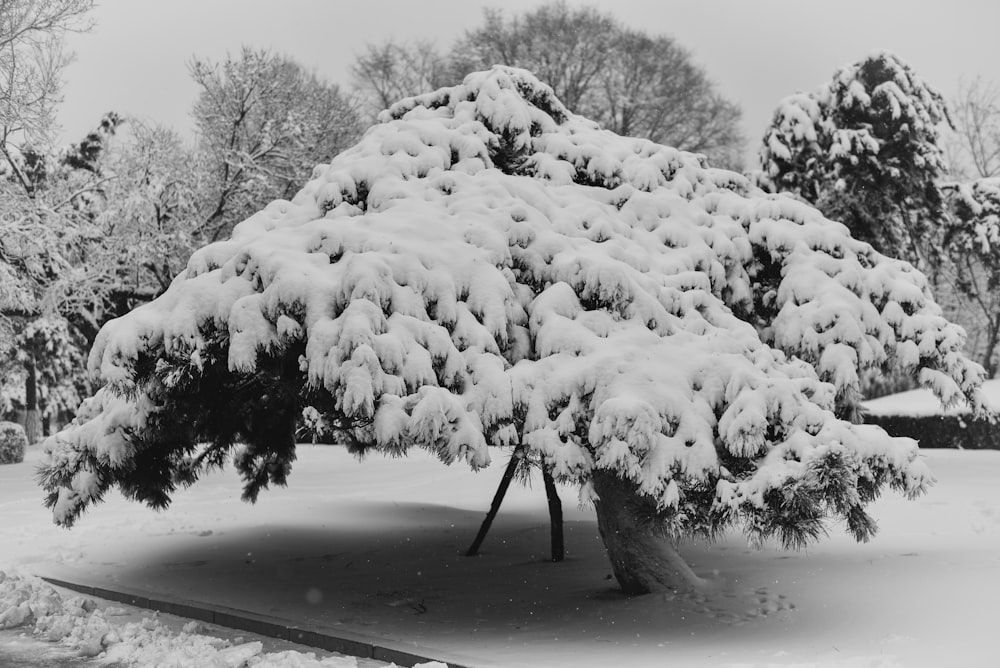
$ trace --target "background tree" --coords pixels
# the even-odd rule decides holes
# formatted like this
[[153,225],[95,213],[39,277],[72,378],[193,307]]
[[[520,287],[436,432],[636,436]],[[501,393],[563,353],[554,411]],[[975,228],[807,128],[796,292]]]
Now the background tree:
[[953,169],[961,165],[965,166],[964,172],[955,175],[959,177],[986,178],[1000,176],[1000,88],[995,83],[978,78],[970,83],[963,84],[951,105],[958,147],[956,159],[951,161]]
[[832,81],[811,94],[796,94],[782,101],[764,138],[760,156],[764,177],[772,190],[791,192],[823,211],[829,218],[843,222],[856,238],[869,242],[882,253],[919,263],[934,263],[943,228],[944,206],[938,182],[947,170],[939,140],[938,125],[951,123],[942,95],[924,83],[905,63],[891,53],[879,52],[836,72]]
[[561,0],[513,16],[492,8],[484,11],[483,25],[467,32],[448,51],[438,56],[431,44],[418,42],[407,47],[390,42],[370,48],[358,58],[353,69],[355,85],[365,91],[378,91],[375,101],[385,107],[409,95],[460,81],[467,72],[502,64],[528,69],[550,85],[568,109],[592,118],[616,133],[645,138],[683,150],[706,154],[714,165],[739,167],[744,140],[739,128],[741,112],[738,106],[722,97],[705,72],[673,38],[627,28],[611,15],[589,6],[572,6]]
[[[100,168],[101,159],[120,119],[109,113],[96,130],[78,144],[42,152],[26,145],[7,144],[6,180],[0,181],[0,189],[6,206],[2,253],[11,280],[3,308],[3,349],[17,352],[7,359],[7,374],[24,379],[24,393],[15,393],[24,412],[29,442],[36,442],[41,428],[40,398],[66,396],[75,404],[75,395],[56,388],[71,388],[82,378],[82,368],[65,361],[74,357],[69,351],[69,341],[85,342],[78,334],[89,325],[95,326],[90,336],[91,342],[99,324],[81,320],[76,306],[93,301],[92,287],[82,278],[89,258],[88,248],[103,241],[95,221],[97,203],[109,178]],[[46,399],[52,411],[69,407]],[[70,368],[77,370],[72,378],[59,375]],[[83,351],[77,351],[76,358],[83,358]]]
[[354,102],[341,92],[338,86],[324,82],[292,60],[263,51],[244,48],[238,57],[229,57],[219,65],[197,59],[190,64],[190,71],[200,90],[193,112],[199,139],[199,150],[208,161],[202,198],[207,204],[203,234],[206,240],[225,238],[236,224],[255,212],[263,203],[276,198],[288,198],[309,178],[315,165],[330,159],[357,137],[358,119]]
[[[185,144],[175,132],[161,126],[150,125],[136,119],[129,119],[125,134],[108,154],[103,167],[114,177],[106,187],[96,222],[104,242],[92,250],[87,266],[88,274],[83,279],[98,297],[92,301],[101,308],[87,318],[99,325],[162,293],[186,262],[201,235],[202,214],[198,181],[205,159]],[[87,336],[92,341],[95,330]]]
[[379,112],[404,98],[454,83],[457,73],[453,72],[453,65],[439,53],[434,42],[420,40],[408,43],[400,43],[393,39],[389,39],[379,44],[367,44],[364,52],[356,56],[351,68],[354,87],[366,101],[372,119]]
[[26,141],[36,144],[43,144],[51,132],[53,125],[53,112],[60,99],[62,69],[70,62],[70,56],[63,49],[63,38],[68,31],[87,30],[86,14],[94,5],[93,0],[0,0],[0,148],[10,166],[13,157],[5,151],[11,142]]
[[610,14],[605,14],[592,7],[571,8],[565,1],[549,2],[521,15],[508,16],[500,9],[485,9],[483,25],[467,32],[452,50],[452,57],[458,61],[459,69],[466,72],[501,64],[528,69],[550,85],[568,109],[581,112],[600,84],[601,75],[613,53],[621,26]]
[[950,179],[942,185],[949,201],[949,238],[943,243],[949,261],[938,274],[939,281],[936,287],[940,301],[948,314],[971,333],[967,350],[983,363],[991,377],[997,373],[997,323],[1000,301],[996,288],[996,263],[989,235],[991,210],[995,212],[995,178],[1000,176],[1000,89],[993,83],[980,78],[964,84],[950,104],[955,127],[945,148],[949,151]]
[[[70,59],[62,47],[66,32],[87,29],[86,14],[93,6],[92,0],[0,0],[0,178],[0,284],[0,350],[9,353],[17,348],[16,332],[23,330],[25,323],[45,313],[44,290],[65,263],[59,249],[64,249],[64,227],[58,219],[63,212],[39,196],[47,171],[46,154],[53,126],[53,111],[59,100],[62,71]],[[25,395],[30,400],[26,407],[25,426],[31,443],[38,438],[40,426],[36,387],[32,384],[38,375],[30,354],[22,358],[26,380]]]
[[[965,306],[974,310],[976,323],[984,335],[982,345],[971,348],[978,351],[988,377],[995,377],[997,370],[997,348],[1000,343],[1000,178],[983,178],[968,183],[949,186],[952,212],[944,246],[950,261],[950,284],[967,299]],[[964,314],[965,318],[972,318],[971,314]]]
[[809,206],[788,197],[765,195],[739,174],[705,168],[689,153],[606,132],[566,109],[546,86],[524,71],[502,67],[470,75],[457,87],[409,99],[390,108],[356,146],[333,159],[290,201],[277,201],[236,227],[231,239],[196,250],[185,270],[158,299],[103,327],[90,359],[106,386],[82,405],[75,424],[50,442],[43,480],[56,521],[68,525],[112,486],[155,507],[165,507],[177,485],[193,483],[204,469],[232,460],[245,479],[244,498],[252,501],[269,484],[285,484],[295,457],[295,425],[305,412],[359,453],[374,450],[400,454],[414,445],[479,468],[490,461],[490,448],[523,447],[563,482],[579,484],[583,498],[595,500],[598,522],[617,580],[631,593],[699,584],[676,550],[676,541],[738,526],[756,543],[773,536],[795,547],[822,536],[827,518],[840,519],[859,541],[876,531],[864,507],[888,486],[916,496],[931,480],[912,442],[837,418],[857,391],[859,369],[900,368],[914,374],[947,404],[963,399],[979,410],[982,369],[962,356],[963,332],[940,316],[924,277],[909,264],[881,255]]
[[599,121],[606,128],[622,135],[644,137],[655,142],[694,152],[707,154],[714,165],[735,168],[741,165],[744,139],[739,127],[742,114],[739,106],[722,97],[701,67],[696,65],[692,54],[670,37],[649,35],[637,30],[618,28],[609,60],[602,69],[599,88],[580,112]]

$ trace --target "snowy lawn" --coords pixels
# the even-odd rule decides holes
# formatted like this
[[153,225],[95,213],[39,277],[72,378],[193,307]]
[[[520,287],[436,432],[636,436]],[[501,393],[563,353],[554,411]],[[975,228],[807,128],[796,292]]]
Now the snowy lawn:
[[547,563],[548,529],[543,489],[513,487],[479,557],[460,556],[472,539],[502,472],[500,461],[477,475],[462,466],[447,467],[415,450],[406,461],[372,457],[360,463],[339,447],[301,446],[289,488],[265,491],[255,507],[239,502],[240,484],[233,472],[216,473],[176,495],[173,507],[161,514],[112,494],[69,531],[53,526],[32,478],[40,453],[31,451],[25,464],[0,466],[0,561],[32,572],[102,586],[121,585],[401,640],[416,640],[430,654],[439,649],[477,658],[482,666],[862,666],[996,666],[994,602],[1000,599],[1000,452],[924,450],[939,483],[916,503],[889,494],[873,507],[882,529],[870,544],[860,546],[834,526],[830,539],[802,553],[749,549],[738,536],[711,546],[691,544],[683,551],[698,573],[712,579],[712,590],[699,597],[653,595],[629,599],[616,592],[591,510],[578,510],[573,492],[565,490],[568,560],[559,564]]

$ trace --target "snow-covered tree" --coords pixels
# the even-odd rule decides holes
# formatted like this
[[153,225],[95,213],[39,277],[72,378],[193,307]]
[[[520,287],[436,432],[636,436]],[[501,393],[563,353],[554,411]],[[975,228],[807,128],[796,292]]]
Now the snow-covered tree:
[[114,145],[101,160],[101,169],[109,176],[95,209],[94,221],[102,241],[91,248],[77,280],[87,286],[90,299],[77,305],[81,319],[87,323],[86,333],[91,342],[103,323],[162,293],[184,265],[201,238],[203,203],[199,198],[199,178],[204,161],[171,130],[129,118]]
[[205,214],[206,237],[212,240],[227,237],[233,226],[273,199],[289,197],[308,179],[315,164],[342,150],[357,137],[357,115],[354,103],[335,85],[323,81],[292,60],[266,51],[244,48],[238,57],[229,56],[221,64],[195,59],[190,66],[191,73],[200,90],[193,111],[202,152],[210,162],[203,178],[205,191],[201,197],[210,204]]
[[9,340],[9,317],[33,311],[37,297],[37,281],[51,274],[59,259],[52,254],[45,228],[38,229],[38,207],[33,200],[46,170],[44,145],[51,132],[54,106],[58,103],[61,88],[60,75],[69,58],[62,45],[66,32],[86,29],[85,15],[93,5],[93,0],[0,0],[0,202],[0,345]]
[[[49,400],[59,395],[75,398],[63,390],[78,385],[80,366],[61,362],[71,354],[66,345],[79,337],[64,330],[67,322],[76,324],[74,304],[91,302],[93,296],[87,283],[79,280],[82,268],[87,266],[88,246],[101,240],[94,222],[95,204],[106,181],[98,163],[119,120],[109,113],[95,131],[76,144],[57,150],[51,147],[44,151],[29,145],[18,145],[8,138],[0,165],[0,197],[4,203],[0,226],[0,277],[4,284],[0,291],[0,349],[6,354],[0,369],[6,375],[24,379],[23,393],[18,394],[20,406],[26,411],[26,430],[32,443],[40,436],[39,398],[56,410],[66,407]],[[72,370],[77,378],[53,375]],[[85,358],[85,349],[77,350],[76,358]],[[53,348],[51,334],[62,342]]]
[[678,540],[738,527],[757,543],[773,537],[797,547],[823,534],[828,519],[842,519],[853,536],[865,541],[876,529],[864,507],[888,486],[914,497],[932,482],[913,442],[837,418],[857,391],[859,369],[899,368],[915,374],[947,404],[964,399],[979,410],[982,369],[961,354],[964,333],[941,316],[923,275],[906,263],[883,256],[811,207],[785,195],[767,195],[737,173],[705,167],[699,156],[607,131],[567,110],[548,87],[524,70],[499,67],[466,76],[462,84],[398,102],[356,145],[315,169],[313,178],[289,201],[277,200],[236,227],[231,238],[200,248],[162,296],[103,327],[91,353],[90,366],[105,386],[82,404],[75,424],[49,441],[43,481],[56,522],[68,526],[112,487],[155,507],[165,507],[177,485],[192,484],[206,468],[232,461],[245,479],[244,497],[251,501],[269,484],[285,484],[295,458],[295,426],[302,416],[323,423],[354,450],[402,453],[415,446],[478,468],[490,463],[492,449],[522,445],[561,481],[579,484],[582,498],[593,501],[614,572],[625,591],[638,592],[699,582],[675,549]]
[[953,211],[945,238],[944,248],[949,260],[955,287],[964,295],[980,317],[986,339],[983,352],[983,363],[988,377],[993,377],[997,370],[997,348],[1000,343],[1000,178],[984,178],[969,183],[953,185],[948,188]]
[[17,348],[13,356],[14,368],[6,370],[12,377],[22,379],[15,387],[21,391],[8,397],[21,406],[37,406],[40,420],[46,424],[74,410],[80,403],[82,390],[88,389],[81,381],[80,370],[85,366],[86,348],[81,343],[80,336],[63,317],[57,314],[47,314],[24,323],[15,340]]
[[970,176],[978,178],[1000,177],[1000,85],[980,78],[963,84],[951,104],[955,126],[955,142],[958,155],[951,165],[953,173],[957,176]]
[[799,93],[782,100],[764,137],[760,155],[763,177],[773,191],[790,191],[821,210],[828,217],[846,224],[854,237],[872,244],[880,252],[918,262],[934,259],[944,216],[943,199],[936,183],[947,170],[941,147],[938,126],[950,123],[944,98],[895,55],[878,51],[863,60],[844,67],[814,93]]

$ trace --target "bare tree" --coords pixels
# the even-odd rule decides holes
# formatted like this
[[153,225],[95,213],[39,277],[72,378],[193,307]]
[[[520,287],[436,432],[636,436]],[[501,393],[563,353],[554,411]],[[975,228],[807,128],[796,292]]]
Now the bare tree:
[[484,24],[479,28],[467,32],[452,50],[452,57],[465,72],[501,64],[522,67],[531,71],[541,80],[552,86],[557,97],[571,110],[580,110],[585,100],[599,84],[600,77],[614,48],[617,34],[621,29],[616,20],[592,7],[571,8],[566,2],[559,0],[520,15],[508,17],[499,9],[484,10]]
[[500,10],[486,9],[482,26],[469,31],[441,56],[432,44],[421,41],[402,46],[392,41],[372,46],[356,60],[353,70],[356,87],[385,107],[417,92],[459,82],[466,73],[500,64],[525,68],[552,87],[556,95],[570,110],[588,116],[618,134],[641,137],[708,156],[716,166],[739,167],[744,139],[739,129],[741,112],[738,106],[722,97],[706,73],[674,39],[625,27],[611,15],[588,6],[573,6],[558,0],[521,14],[509,15]]
[[193,111],[199,135],[200,149],[208,162],[204,196],[207,203],[204,236],[209,241],[224,237],[238,223],[270,200],[289,197],[306,181],[316,163],[327,162],[358,136],[358,115],[355,102],[335,85],[325,82],[290,59],[261,50],[244,48],[238,57],[229,57],[220,65],[197,59],[190,64],[191,74],[201,89]]
[[695,64],[690,53],[671,38],[664,36],[651,36],[639,30],[623,29],[618,34],[608,61],[600,74],[600,86],[588,99],[582,110],[598,120],[607,128],[621,135],[639,136],[684,150],[707,154],[723,166],[737,167],[740,161],[740,150],[744,141],[739,129],[741,111],[738,106],[719,95],[704,70]]
[[1000,87],[995,83],[978,78],[969,83],[963,83],[956,98],[952,101],[952,114],[959,145],[959,160],[971,167],[975,177],[983,178],[1000,176]]
[[[52,126],[54,108],[58,104],[61,87],[60,74],[71,58],[64,49],[63,40],[67,32],[89,29],[84,15],[94,6],[93,0],[0,0],[0,129],[4,147],[12,135],[21,134],[23,138],[36,142],[47,135]],[[4,155],[9,161],[10,157],[5,150]]]
[[428,40],[420,40],[404,44],[390,39],[378,44],[368,44],[364,52],[356,57],[351,69],[355,87],[361,93],[375,113],[389,107],[398,100],[454,83],[453,69],[446,57],[441,54],[434,43]]

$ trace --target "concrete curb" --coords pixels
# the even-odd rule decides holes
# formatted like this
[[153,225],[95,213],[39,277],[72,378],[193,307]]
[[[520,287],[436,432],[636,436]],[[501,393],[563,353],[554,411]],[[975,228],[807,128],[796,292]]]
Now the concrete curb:
[[41,576],[43,580],[55,586],[75,591],[91,596],[210,623],[342,654],[392,663],[409,668],[416,664],[434,661],[447,663],[450,668],[473,668],[474,664],[464,657],[453,656],[446,652],[434,651],[435,657],[428,657],[417,644],[372,637],[345,630],[339,630],[334,634],[320,627],[227,607],[188,601],[160,594],[153,594],[123,587],[114,590],[75,583],[59,579]]

